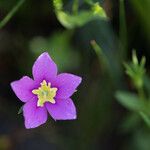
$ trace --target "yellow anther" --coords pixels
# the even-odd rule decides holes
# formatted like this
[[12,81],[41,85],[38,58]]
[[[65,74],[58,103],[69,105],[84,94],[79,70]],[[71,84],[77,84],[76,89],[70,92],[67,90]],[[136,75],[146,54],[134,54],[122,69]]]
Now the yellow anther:
[[37,89],[32,90],[32,93],[36,95],[37,95],[38,99],[37,106],[41,106],[40,107],[44,106],[45,101],[46,102],[49,102],[53,104],[55,104],[55,100],[54,97],[56,96],[57,88],[51,88],[51,83],[46,84],[48,83],[44,80],[43,79],[43,83],[42,81],[40,85],[42,85]]

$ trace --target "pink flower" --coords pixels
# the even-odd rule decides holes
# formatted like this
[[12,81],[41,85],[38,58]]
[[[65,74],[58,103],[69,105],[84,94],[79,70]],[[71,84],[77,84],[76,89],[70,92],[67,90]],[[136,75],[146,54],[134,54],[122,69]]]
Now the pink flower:
[[27,129],[30,128],[34,128],[39,126],[47,121],[47,116],[48,118],[47,111],[51,115],[54,120],[67,120],[76,119],[76,109],[72,100],[70,97],[75,91],[78,86],[81,82],[81,77],[72,74],[66,73],[62,73],[57,75],[57,67],[56,65],[47,52],[41,54],[35,62],[32,69],[32,73],[34,78],[34,80],[27,76],[22,77],[20,80],[15,81],[11,83],[11,86],[16,95],[21,101],[25,103],[23,107],[23,113],[25,120],[25,126]]

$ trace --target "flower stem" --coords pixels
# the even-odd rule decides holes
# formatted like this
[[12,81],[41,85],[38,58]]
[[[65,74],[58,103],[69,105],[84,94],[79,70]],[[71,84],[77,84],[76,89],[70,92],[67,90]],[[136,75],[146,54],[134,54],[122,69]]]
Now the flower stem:
[[138,90],[138,94],[141,100],[145,101],[145,95],[143,87],[136,89]]
[[128,46],[127,31],[126,19],[125,8],[125,1],[124,0],[120,0],[119,3],[120,7],[119,5],[119,35],[122,45],[123,43],[123,48],[121,45],[121,55],[126,57],[126,53],[125,53],[127,50]]
[[79,1],[78,0],[74,0],[73,6],[72,9],[73,13],[76,14],[78,13],[78,9]]
[[18,1],[18,2],[12,9],[4,18],[1,22],[0,20],[0,29],[6,25],[7,23],[13,16],[22,5],[23,4],[25,0],[22,0]]

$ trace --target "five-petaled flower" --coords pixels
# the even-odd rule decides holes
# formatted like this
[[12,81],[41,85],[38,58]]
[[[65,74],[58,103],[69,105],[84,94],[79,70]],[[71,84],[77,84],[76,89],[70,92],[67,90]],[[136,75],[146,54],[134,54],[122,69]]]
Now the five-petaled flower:
[[22,77],[20,80],[15,81],[11,83],[11,86],[16,95],[21,101],[26,103],[23,106],[23,113],[25,120],[25,127],[28,128],[34,128],[40,126],[40,125],[45,123],[47,119],[47,110],[54,120],[67,120],[76,119],[76,109],[72,100],[70,97],[75,91],[78,86],[81,82],[81,77],[72,74],[66,73],[62,73],[57,75],[57,67],[56,65],[47,52],[42,53],[35,62],[32,69],[32,73],[34,78],[34,80],[27,76]]

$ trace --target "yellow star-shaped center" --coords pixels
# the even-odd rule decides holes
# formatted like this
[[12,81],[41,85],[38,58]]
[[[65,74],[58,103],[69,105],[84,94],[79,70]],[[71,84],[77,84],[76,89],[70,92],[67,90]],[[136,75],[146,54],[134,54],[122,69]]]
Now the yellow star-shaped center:
[[42,85],[37,89],[32,90],[32,93],[36,95],[37,95],[38,99],[37,106],[41,106],[40,107],[44,106],[45,101],[46,102],[49,102],[53,104],[55,104],[55,100],[54,97],[56,96],[57,88],[53,88],[51,87],[51,83],[48,82],[48,83],[44,80],[43,80],[40,85]]

